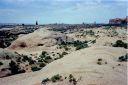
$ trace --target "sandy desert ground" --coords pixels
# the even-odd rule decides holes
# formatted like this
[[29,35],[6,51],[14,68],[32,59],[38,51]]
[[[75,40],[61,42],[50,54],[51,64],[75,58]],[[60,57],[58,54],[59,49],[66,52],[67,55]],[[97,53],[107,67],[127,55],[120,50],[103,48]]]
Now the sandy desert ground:
[[[106,29],[102,27],[103,28],[84,29],[72,32],[68,31],[62,34],[63,33],[58,32],[50,31],[45,28],[39,29],[34,32],[20,37],[16,40],[7,48],[4,50],[10,50],[19,53],[19,54],[32,55],[31,57],[36,60],[35,56],[38,57],[41,53],[43,51],[47,51],[50,55],[52,52],[59,53],[65,52],[69,53],[62,58],[54,61],[48,64],[40,70],[35,72],[29,72],[15,75],[7,77],[1,78],[0,79],[0,85],[122,85],[127,85],[127,62],[121,62],[118,60],[120,56],[125,56],[127,53],[127,49],[120,47],[112,47],[112,43],[113,45],[117,40],[121,40],[126,43],[127,41],[127,32],[126,34],[127,29],[122,28],[118,27],[114,29]],[[79,50],[75,50],[75,47],[71,46],[69,46],[70,50],[67,51],[63,49],[58,49],[58,44],[59,42],[55,39],[60,38],[62,38],[61,39],[70,41],[71,42],[77,40],[84,41],[84,40],[88,41],[88,47]],[[45,82],[45,84],[41,84],[42,81],[47,78],[50,78],[57,74],[62,75],[61,79],[54,83],[51,81]],[[77,81],[77,83],[75,84],[73,82],[69,82],[68,78],[71,73]],[[86,33],[91,30],[95,33],[91,35]],[[23,47],[21,46],[24,42],[25,46]],[[95,39],[96,41],[97,42],[93,43],[92,43]],[[41,46],[38,45],[40,44]]]

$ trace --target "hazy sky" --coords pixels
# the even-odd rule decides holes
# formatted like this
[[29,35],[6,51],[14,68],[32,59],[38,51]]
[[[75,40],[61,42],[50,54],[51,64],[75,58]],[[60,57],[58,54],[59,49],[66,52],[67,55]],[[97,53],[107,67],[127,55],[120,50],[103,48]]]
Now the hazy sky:
[[49,23],[80,23],[84,22],[87,23],[91,23],[95,21],[99,23],[107,23],[110,18],[117,18],[115,17],[125,18],[127,14],[127,4],[128,4],[126,0],[0,0],[0,23],[35,23],[36,20],[38,20],[38,22],[42,24]]

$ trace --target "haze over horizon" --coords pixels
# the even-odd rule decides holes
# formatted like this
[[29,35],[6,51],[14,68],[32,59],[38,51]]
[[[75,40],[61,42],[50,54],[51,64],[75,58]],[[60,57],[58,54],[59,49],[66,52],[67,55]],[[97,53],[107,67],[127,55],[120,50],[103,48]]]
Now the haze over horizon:
[[65,23],[74,24],[78,23],[79,24],[83,22],[88,23],[92,23],[96,21],[98,23],[108,23],[108,20],[112,18],[124,18],[127,16],[128,12],[127,5],[127,1],[125,0],[0,0],[0,23],[32,23],[34,24],[36,20],[41,24],[58,23]]

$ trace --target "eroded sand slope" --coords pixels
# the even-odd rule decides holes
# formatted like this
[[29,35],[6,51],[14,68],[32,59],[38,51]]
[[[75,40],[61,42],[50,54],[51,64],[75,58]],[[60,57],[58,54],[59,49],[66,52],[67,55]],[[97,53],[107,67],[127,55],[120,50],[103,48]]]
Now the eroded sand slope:
[[[118,57],[126,54],[126,49],[121,48],[117,48],[101,46],[99,47],[93,47],[87,48],[77,51],[65,56],[64,58],[57,60],[49,64],[41,70],[37,72],[32,73],[28,73],[20,74],[8,77],[2,78],[0,80],[0,85],[33,85],[37,83],[41,83],[42,80],[48,77],[48,78],[56,74],[60,74],[63,76],[70,75],[68,74],[72,74],[76,77],[74,78],[80,78],[81,76],[81,80],[76,84],[79,85],[127,85],[127,63],[125,62],[118,62]],[[49,83],[45,85],[71,85],[66,82],[67,81],[63,81],[59,83]],[[102,65],[98,65],[96,60],[100,58],[102,58]],[[107,64],[104,63],[107,62]],[[120,66],[118,65],[119,63],[120,65]]]

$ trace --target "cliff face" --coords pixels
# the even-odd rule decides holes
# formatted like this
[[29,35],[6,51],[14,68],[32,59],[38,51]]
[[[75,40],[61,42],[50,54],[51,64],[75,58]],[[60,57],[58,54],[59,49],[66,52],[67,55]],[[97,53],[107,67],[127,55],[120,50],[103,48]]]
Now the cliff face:
[[121,18],[110,19],[109,22],[109,24],[127,24],[128,22],[128,15],[127,17],[123,19]]

